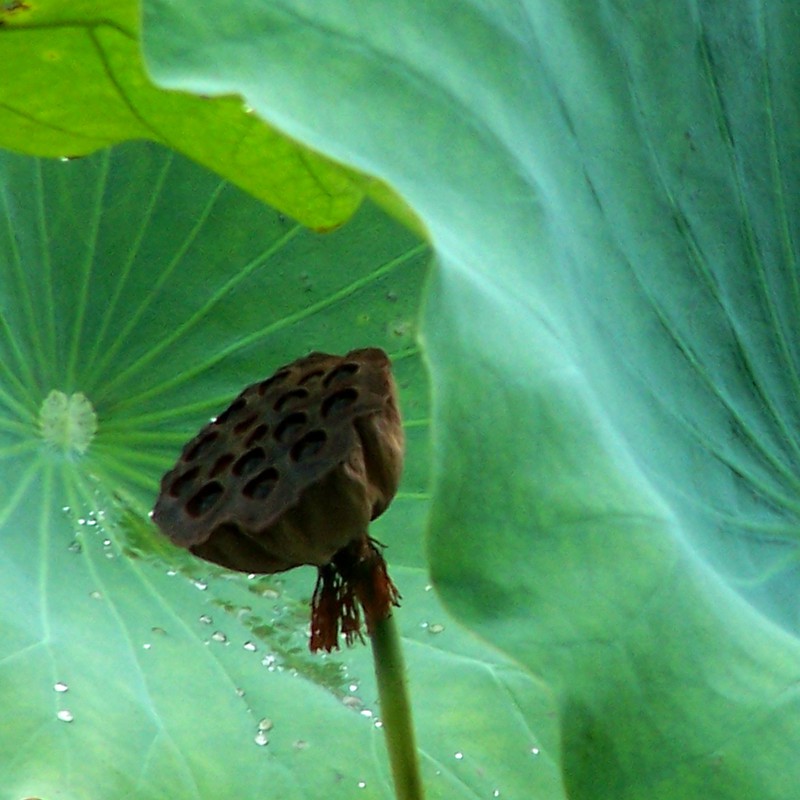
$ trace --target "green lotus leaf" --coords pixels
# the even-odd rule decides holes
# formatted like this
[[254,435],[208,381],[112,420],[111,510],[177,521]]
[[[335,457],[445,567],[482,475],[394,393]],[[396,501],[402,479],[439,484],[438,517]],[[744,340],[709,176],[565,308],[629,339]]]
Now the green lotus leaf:
[[787,3],[606,3],[380,4],[357,16],[348,2],[245,4],[240,16],[259,37],[212,26],[221,4],[145,3],[145,46],[148,65],[159,84],[194,91],[238,91],[266,119],[320,151],[379,177],[404,197],[430,233],[437,258],[426,296],[421,339],[431,369],[435,466],[428,550],[436,585],[452,614],[546,681],[559,703],[558,761],[569,797],[791,797],[800,779],[792,754],[798,735],[797,499],[798,477],[797,223],[797,16]]
[[343,229],[323,237],[307,231],[207,171],[158,146],[138,142],[65,163],[2,153],[0,190],[0,356],[4,368],[0,394],[0,695],[8,716],[0,734],[0,780],[9,798],[94,797],[99,785],[107,798],[287,797],[387,797],[390,787],[370,654],[364,646],[322,657],[308,651],[309,600],[316,577],[314,569],[258,578],[226,572],[173,547],[148,519],[161,476],[175,461],[183,443],[245,386],[311,349],[341,352],[366,344],[384,347],[393,359],[405,420],[408,455],[402,487],[390,510],[374,526],[404,600],[398,613],[414,687],[425,775],[433,797],[464,797],[559,785],[554,766],[530,752],[554,734],[550,691],[507,659],[489,651],[453,621],[432,593],[421,542],[430,499],[428,383],[415,340],[420,292],[429,256],[427,247],[368,203]]
[[364,182],[358,176],[265,125],[235,94],[213,99],[157,88],[146,74],[139,50],[140,7],[134,0],[63,2],[56,0],[0,3],[0,61],[6,65],[6,77],[0,85],[0,146],[32,155],[71,158],[123,141],[145,139],[164,144],[214,170],[252,194],[315,229],[333,229],[352,215],[362,199]]

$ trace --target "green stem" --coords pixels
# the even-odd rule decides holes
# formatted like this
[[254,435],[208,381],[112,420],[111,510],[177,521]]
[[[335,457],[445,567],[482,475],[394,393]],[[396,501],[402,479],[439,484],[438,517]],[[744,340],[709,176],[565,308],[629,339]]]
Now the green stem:
[[370,634],[379,694],[380,714],[385,734],[397,800],[420,800],[424,798],[417,754],[400,639],[393,615],[389,614],[386,618],[374,624]]

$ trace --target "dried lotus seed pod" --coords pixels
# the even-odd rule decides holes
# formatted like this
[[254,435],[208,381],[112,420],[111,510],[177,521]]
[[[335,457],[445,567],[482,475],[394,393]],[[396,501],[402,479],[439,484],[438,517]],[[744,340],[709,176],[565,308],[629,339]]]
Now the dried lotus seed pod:
[[246,573],[275,573],[305,564],[319,567],[319,578],[313,600],[311,650],[336,648],[340,627],[349,644],[360,634],[359,603],[364,609],[368,628],[389,614],[398,597],[378,548],[368,534],[368,524],[385,510],[397,491],[403,464],[403,435],[389,359],[380,348],[354,350],[343,357],[316,352],[280,368],[272,377],[247,387],[217,419],[208,424],[185,446],[175,467],[164,475],[152,519],[172,541],[204,559]]

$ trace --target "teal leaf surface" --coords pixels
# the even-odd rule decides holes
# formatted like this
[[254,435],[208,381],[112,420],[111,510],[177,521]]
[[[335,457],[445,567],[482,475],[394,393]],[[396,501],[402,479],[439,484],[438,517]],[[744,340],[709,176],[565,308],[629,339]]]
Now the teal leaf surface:
[[374,4],[355,14],[351,3],[241,2],[223,30],[217,23],[223,3],[145,2],[145,59],[157,83],[200,93],[240,92],[264,119],[316,150],[385,181],[406,201],[429,231],[437,258],[427,292],[421,339],[431,369],[434,474],[428,552],[437,589],[453,615],[539,676],[558,699],[559,742],[551,753],[571,798],[785,798],[796,793],[800,662],[798,589],[798,257],[798,18],[792,3],[617,2]]
[[[0,341],[3,380],[0,389],[0,631],[0,697],[7,716],[0,735],[0,781],[4,798],[70,798],[124,798],[276,797],[389,798],[391,791],[369,651],[362,647],[325,657],[308,653],[308,600],[314,585],[314,570],[257,578],[225,572],[177,550],[157,533],[148,518],[161,474],[172,465],[183,443],[244,386],[314,348],[338,353],[363,344],[382,346],[392,355],[407,427],[408,459],[401,491],[376,528],[404,600],[399,616],[416,694],[424,769],[433,797],[477,797],[501,790],[519,794],[527,785],[558,786],[554,765],[530,754],[551,731],[552,699],[545,687],[457,626],[430,590],[421,539],[429,501],[428,386],[415,339],[420,291],[428,248],[369,205],[339,232],[324,237],[308,232],[200,167],[155,145],[129,144],[68,163],[1,154]],[[440,678],[445,672],[457,706],[441,693]],[[494,709],[491,724],[482,715],[486,706]]]

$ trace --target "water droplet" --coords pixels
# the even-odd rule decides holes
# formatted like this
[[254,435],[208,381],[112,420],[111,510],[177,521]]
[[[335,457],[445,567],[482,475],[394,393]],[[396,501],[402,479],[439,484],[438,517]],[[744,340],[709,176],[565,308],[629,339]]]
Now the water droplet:
[[215,631],[210,638],[214,641],[222,643],[227,643],[227,636],[223,632],[219,631]]
[[112,541],[109,539],[107,538],[102,541],[104,547],[109,547],[112,545]]
[[366,782],[362,780],[357,783],[358,788],[362,789],[366,787]]
[[[166,573],[168,577],[173,577],[177,575],[178,574],[177,570],[172,569],[168,569]],[[149,513],[152,515],[152,512]]]
[[262,718],[258,724],[258,731],[270,731],[273,727],[273,721],[268,718]]
[[68,692],[69,688],[67,684],[63,682],[56,682],[53,687],[54,691],[61,693]]
[[297,740],[293,743],[293,747],[297,750],[304,750],[308,748],[308,742],[304,740]]
[[274,670],[277,660],[276,656],[273,654],[267,654],[261,661],[262,665],[267,667],[270,670]]
[[536,756],[537,755],[541,752],[540,751],[538,747],[532,747],[530,751],[532,755]]
[[270,588],[266,588],[261,591],[261,596],[268,599],[277,599],[280,597],[280,593],[274,589]]
[[155,626],[151,628],[151,632],[160,635],[166,635],[167,633],[165,629],[161,627],[157,626]]
[[91,592],[89,596],[93,599],[96,600],[103,600],[101,592],[95,590]]
[[379,729],[383,727],[383,723],[380,719],[376,719],[374,722],[374,727]]
[[61,511],[65,513],[69,513],[71,509],[70,506],[66,505],[64,506],[62,506]]
[[463,758],[464,757],[462,752],[461,751],[457,751],[454,755],[454,757],[458,760],[462,760]]
[[243,648],[248,651],[250,652],[254,652],[257,650],[257,646],[251,641],[248,641],[244,643]]
[[492,792],[492,797],[496,798],[500,796],[500,792],[499,789],[494,789],[493,794]]
[[444,625],[439,623],[436,623],[428,625],[427,629],[430,634],[438,634],[444,631]]
[[355,710],[361,709],[363,705],[363,701],[359,698],[351,695],[352,696],[346,696],[342,699],[342,703],[348,708]]
[[360,712],[361,715],[368,718],[372,718],[373,716],[373,712],[369,709],[362,709]]
[[357,683],[351,683],[348,687],[349,692],[354,692],[358,690],[358,688],[359,688]]
[[200,622],[204,624],[209,624],[209,625],[213,623],[213,620],[211,616],[207,614],[204,614],[199,617],[199,622]]
[[254,109],[250,106],[246,104],[243,104],[242,109],[245,114],[251,115],[254,113]]
[[243,697],[245,696],[245,692],[242,688],[237,688],[236,687],[235,692],[238,697]]
[[192,583],[198,590],[203,591],[207,590],[208,586],[207,582],[200,580],[196,580]]
[[254,739],[255,743],[259,746],[266,746],[269,742],[269,737],[264,731],[260,731],[256,733]]
[[57,718],[61,721],[69,723],[74,720],[74,716],[72,712],[66,709],[62,709],[57,712]]
[[152,648],[152,644],[150,643],[144,643],[142,646],[144,650],[148,650]]
[[82,547],[81,543],[77,540],[73,540],[68,547],[68,551],[74,553],[82,553]]
[[430,592],[432,590],[433,586],[430,584],[426,584],[424,588],[425,593],[426,592]]

